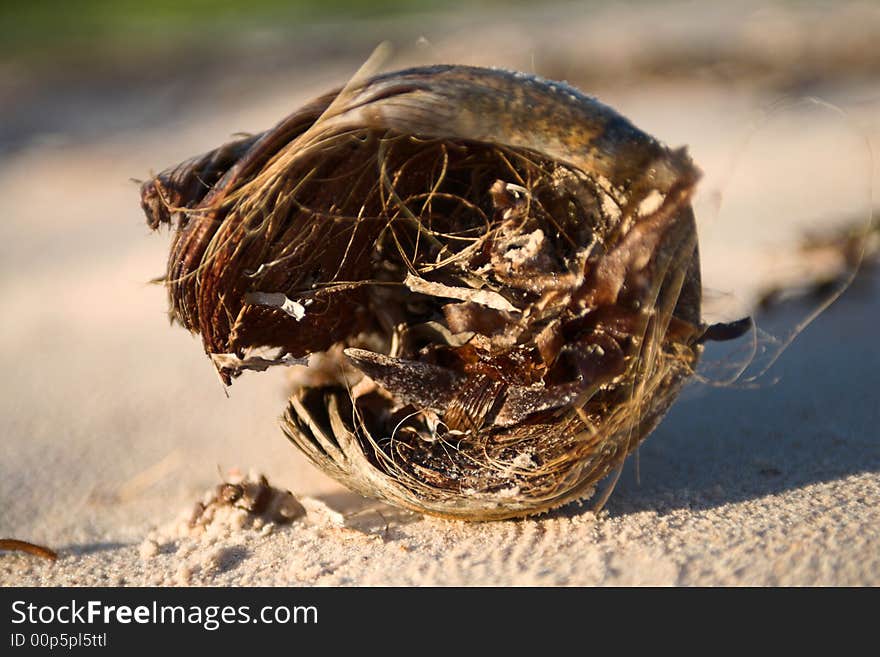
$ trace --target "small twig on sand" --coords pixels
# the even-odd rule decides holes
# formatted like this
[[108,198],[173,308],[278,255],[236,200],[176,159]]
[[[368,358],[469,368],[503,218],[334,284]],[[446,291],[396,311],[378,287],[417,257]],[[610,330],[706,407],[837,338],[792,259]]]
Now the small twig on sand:
[[20,540],[14,539],[0,539],[0,550],[23,552],[46,559],[54,561],[58,556],[56,552],[46,547]]

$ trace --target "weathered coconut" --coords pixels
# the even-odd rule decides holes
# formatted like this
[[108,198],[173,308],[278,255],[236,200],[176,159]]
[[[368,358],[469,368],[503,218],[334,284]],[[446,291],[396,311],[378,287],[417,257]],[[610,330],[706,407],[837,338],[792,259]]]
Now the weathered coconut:
[[432,66],[387,74],[351,84],[311,102],[265,133],[236,141],[164,172],[142,186],[142,203],[151,226],[173,224],[173,240],[166,278],[173,318],[198,335],[227,384],[244,370],[311,362],[295,376],[283,429],[314,464],[352,489],[416,511],[465,519],[496,519],[537,513],[592,494],[595,484],[618,466],[662,418],[700,357],[702,341],[715,334],[700,321],[701,286],[696,230],[690,200],[700,173],[683,150],[670,150],[608,107],[569,86],[518,73],[460,66]]

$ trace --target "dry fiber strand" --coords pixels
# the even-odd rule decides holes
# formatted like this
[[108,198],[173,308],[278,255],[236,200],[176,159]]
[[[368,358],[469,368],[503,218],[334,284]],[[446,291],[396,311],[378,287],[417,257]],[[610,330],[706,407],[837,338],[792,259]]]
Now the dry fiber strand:
[[21,552],[54,561],[58,557],[57,553],[49,548],[29,542],[16,539],[0,539],[0,550],[5,551]]
[[670,150],[608,107],[569,86],[519,73],[460,66],[431,66],[359,79],[306,105],[266,132],[230,143],[163,172],[142,186],[142,204],[151,227],[170,224],[174,235],[165,279],[173,319],[199,336],[226,384],[244,371],[310,363],[294,380],[283,429],[313,463],[353,490],[419,512],[472,520],[500,519],[538,513],[593,494],[596,482],[615,470],[661,419],[699,359],[703,341],[734,336],[743,326],[706,326],[701,320],[701,286],[695,222],[690,201],[700,174],[684,150]]

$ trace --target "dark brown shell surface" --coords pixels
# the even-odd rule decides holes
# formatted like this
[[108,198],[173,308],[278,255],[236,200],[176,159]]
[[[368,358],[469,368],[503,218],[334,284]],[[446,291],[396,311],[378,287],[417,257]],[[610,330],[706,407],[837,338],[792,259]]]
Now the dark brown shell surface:
[[199,336],[227,384],[245,370],[292,365],[291,397],[282,428],[314,464],[353,490],[420,512],[474,521],[535,514],[592,494],[597,482],[617,468],[661,419],[699,358],[705,328],[700,317],[701,286],[695,223],[690,201],[699,173],[683,150],[669,150],[608,107],[568,86],[519,73],[459,66],[435,66],[401,71],[357,81],[311,102],[265,133],[236,141],[167,170],[142,186],[142,204],[151,227],[171,224],[173,236],[165,281],[174,320]]

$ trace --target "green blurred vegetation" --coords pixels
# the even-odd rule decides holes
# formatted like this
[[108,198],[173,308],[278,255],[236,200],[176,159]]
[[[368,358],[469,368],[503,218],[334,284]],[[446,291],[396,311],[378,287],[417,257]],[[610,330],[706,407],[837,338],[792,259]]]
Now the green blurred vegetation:
[[[245,1],[223,0],[72,0],[68,1],[36,0],[0,0],[0,55],[39,59],[59,51],[84,52],[99,50],[134,50],[172,44],[184,40],[210,43],[239,31],[266,29],[285,30],[307,23],[395,16],[442,9],[451,10],[501,4],[498,0],[369,0],[255,0]],[[196,47],[200,43],[187,43]]]

